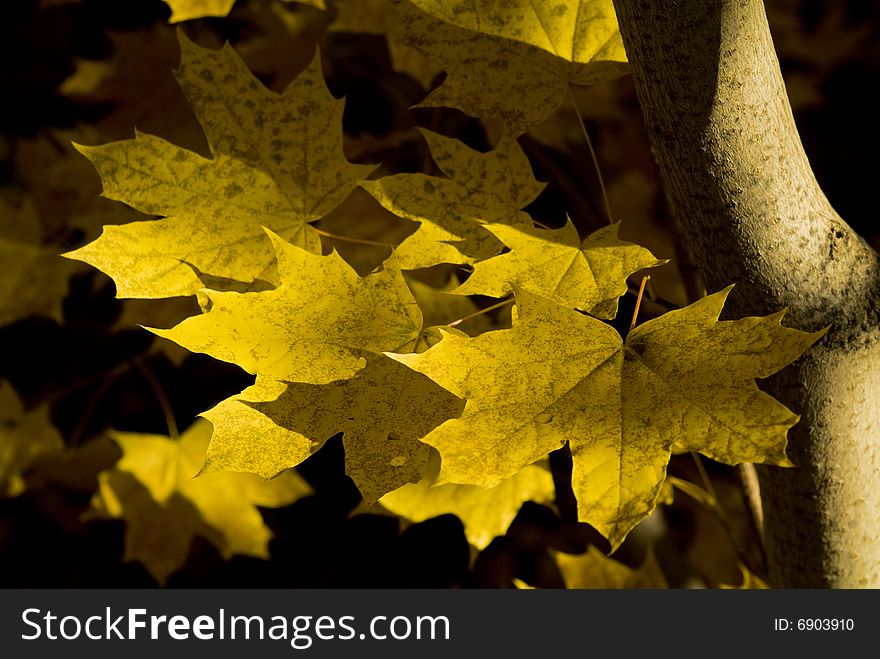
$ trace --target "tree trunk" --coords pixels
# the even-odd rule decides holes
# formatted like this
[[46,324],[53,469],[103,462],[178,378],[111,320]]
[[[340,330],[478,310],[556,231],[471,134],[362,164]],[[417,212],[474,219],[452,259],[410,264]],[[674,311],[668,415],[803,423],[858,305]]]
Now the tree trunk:
[[737,282],[729,303],[733,315],[765,314],[787,306],[786,325],[812,331],[831,324],[830,332],[807,356],[767,382],[772,393],[803,417],[789,435],[789,454],[796,468],[759,468],[771,582],[784,587],[880,587],[880,257],[838,217],[816,182],[795,126],[761,0],[614,0],[644,119],[671,206],[682,226],[686,240],[710,291]]

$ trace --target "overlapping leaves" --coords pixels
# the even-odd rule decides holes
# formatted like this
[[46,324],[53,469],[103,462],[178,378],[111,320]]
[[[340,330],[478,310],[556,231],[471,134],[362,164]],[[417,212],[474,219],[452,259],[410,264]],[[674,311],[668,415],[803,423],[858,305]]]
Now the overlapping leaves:
[[256,384],[235,397],[222,402],[204,415],[214,426],[214,434],[206,459],[206,470],[242,470],[259,474],[267,478],[304,460],[337,433],[343,433],[347,474],[353,479],[365,500],[370,502],[408,483],[418,482],[424,474],[429,448],[418,440],[440,423],[461,413],[463,402],[425,377],[389,359],[377,356],[369,359],[366,367],[353,378],[325,384],[286,383],[258,378]]
[[459,413],[462,401],[422,376],[381,355],[382,351],[399,349],[416,341],[422,330],[422,315],[399,270],[389,260],[383,270],[361,277],[335,253],[325,256],[314,255],[271,235],[277,254],[281,286],[270,291],[247,293],[201,291],[204,314],[186,320],[170,330],[152,330],[186,347],[239,365],[259,377],[254,386],[205,413],[216,429],[207,458],[208,468],[255,472],[268,478],[302,461],[336,433],[344,432],[347,471],[367,499],[373,500],[402,485],[421,479],[429,447],[417,441],[441,422]]
[[[189,349],[238,365],[258,377],[253,386],[204,413],[214,428],[205,471],[248,471],[269,478],[303,461],[335,434],[342,432],[348,472],[368,502],[423,478],[431,445],[442,459],[438,483],[412,485],[383,501],[411,520],[446,511],[462,515],[477,546],[501,531],[524,498],[546,499],[547,472],[537,478],[533,463],[568,441],[574,461],[573,481],[580,517],[604,533],[615,547],[656,504],[673,444],[730,463],[745,461],[785,464],[785,437],[797,417],[754,384],[795,359],[819,336],[781,327],[781,315],[718,322],[726,291],[645,323],[622,340],[614,328],[593,317],[612,318],[631,273],[661,263],[646,250],[616,238],[616,227],[603,228],[582,242],[572,224],[556,230],[537,228],[523,209],[543,191],[515,137],[559,105],[570,84],[586,83],[619,71],[623,57],[609,0],[580,0],[572,4],[481,1],[469,4],[399,0],[396,38],[435,55],[450,75],[425,103],[447,104],[484,117],[499,116],[510,129],[493,150],[482,154],[451,138],[423,131],[441,175],[400,174],[364,183],[370,167],[349,164],[342,151],[341,109],[325,88],[318,59],[280,96],[264,89],[228,47],[216,54],[183,41],[180,81],[207,134],[213,158],[207,159],[145,134],[121,143],[83,149],[102,174],[106,195],[163,218],[106,229],[100,240],[71,254],[110,273],[121,296],[160,297],[198,293],[203,314],[156,333]],[[339,204],[359,182],[385,209],[421,225],[377,270],[361,277],[337,254],[321,255],[317,234],[309,225]],[[472,337],[452,328],[423,328],[423,315],[400,271],[441,264],[473,264],[473,274],[455,291],[460,295],[517,295],[514,326]],[[227,280],[241,281],[250,292],[211,289],[204,284]],[[105,509],[111,511],[115,487],[107,483]],[[485,518],[489,507],[505,515]]]
[[399,348],[417,337],[422,325],[421,314],[399,270],[389,261],[382,270],[362,278],[334,252],[322,257],[299,248],[270,233],[277,257],[277,266],[281,285],[270,291],[248,293],[200,291],[200,301],[206,313],[186,320],[170,330],[153,330],[156,334],[168,338],[193,351],[205,353],[221,360],[238,364],[251,373],[278,380],[322,384],[353,376],[366,365],[365,356]]

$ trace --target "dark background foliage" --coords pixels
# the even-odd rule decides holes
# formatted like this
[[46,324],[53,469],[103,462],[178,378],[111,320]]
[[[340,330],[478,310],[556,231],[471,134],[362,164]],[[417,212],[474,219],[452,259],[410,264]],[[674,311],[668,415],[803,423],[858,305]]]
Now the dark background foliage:
[[[63,305],[63,323],[34,316],[0,328],[0,378],[10,381],[28,406],[50,402],[53,420],[70,446],[81,448],[69,461],[34,470],[25,495],[0,502],[0,586],[129,587],[155,584],[141,565],[123,562],[123,522],[82,520],[99,470],[112,465],[119,451],[100,435],[109,428],[164,434],[167,422],[151,379],[158,381],[182,429],[198,414],[251,382],[240,369],[197,354],[178,359],[157,348],[153,336],[131,324],[119,326],[124,304],[114,298],[113,282],[95,271],[75,276]],[[177,55],[169,8],[158,0],[16,0],[3,4],[0,26],[0,191],[10,199],[42,194],[41,213],[60,212],[71,192],[56,181],[46,181],[40,165],[21,166],[35,143],[49,144],[50,159],[68,157],[65,130],[97,129],[104,140],[130,137],[135,126],[204,153],[205,141],[171,74]],[[352,514],[360,495],[343,472],[343,445],[337,436],[300,468],[317,493],[286,508],[263,511],[275,535],[269,561],[238,557],[226,563],[207,541],[195,541],[187,564],[170,579],[169,586],[336,587],[510,587],[515,577],[544,588],[562,585],[548,549],[579,552],[604,540],[576,518],[573,495],[560,486],[555,509],[526,503],[508,533],[477,554],[467,544],[460,521],[449,515],[405,527],[396,518],[377,514]],[[385,172],[430,171],[430,160],[416,125],[461,138],[479,149],[491,146],[493,128],[452,110],[408,110],[426,94],[419,81],[391,70],[386,41],[376,36],[327,32],[327,16],[309,8],[257,0],[240,0],[228,18],[191,21],[183,28],[203,45],[216,47],[228,39],[267,85],[279,90],[305,66],[318,43],[331,92],[347,99],[344,123],[350,160],[383,163]],[[874,246],[880,248],[874,194],[880,134],[871,92],[880,82],[880,3],[861,0],[768,0],[768,12],[802,138],[818,178],[837,210]],[[577,97],[597,147],[615,213],[631,225],[629,236],[678,261],[678,271],[656,284],[661,297],[683,305],[698,287],[665,207],[630,80],[624,79],[585,91]],[[616,557],[637,566],[652,544],[672,586],[738,583],[738,561],[760,566],[760,554],[732,468],[706,464],[726,516],[722,520],[683,494],[637,529]],[[571,108],[563,108],[548,125],[521,139],[539,179],[552,182],[528,210],[542,223],[560,226],[567,211],[584,233],[605,223],[595,175],[578,138]],[[83,61],[108,67],[102,82],[71,89],[67,82]],[[695,483],[701,479],[688,455],[674,457],[670,472]],[[54,241],[70,248],[82,243],[83,232],[62,224]],[[564,449],[550,456],[554,473],[562,484],[571,460]],[[621,318],[628,319],[634,303],[629,295],[622,303]]]

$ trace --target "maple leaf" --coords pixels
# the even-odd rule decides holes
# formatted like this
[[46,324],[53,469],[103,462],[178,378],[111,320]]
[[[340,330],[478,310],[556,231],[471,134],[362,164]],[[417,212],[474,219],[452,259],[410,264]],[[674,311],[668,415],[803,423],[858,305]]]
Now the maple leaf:
[[42,406],[26,411],[20,399],[10,384],[0,379],[0,497],[16,497],[26,489],[22,474],[42,457],[63,450],[64,444],[60,434],[50,421],[48,407]]
[[666,260],[657,259],[646,248],[617,238],[618,224],[596,230],[581,243],[576,229],[569,219],[564,227],[557,229],[543,229],[524,226],[486,225],[486,229],[502,241],[512,251],[475,263],[473,275],[454,292],[463,295],[478,294],[499,297],[507,295],[516,287],[535,293],[564,305],[576,308],[601,318],[612,318],[617,315],[618,298],[627,292],[626,278],[639,270],[664,264]]
[[250,283],[261,280],[275,285],[274,255],[262,227],[266,227],[312,251],[320,252],[320,237],[308,224],[322,217],[339,204],[374,167],[348,163],[342,149],[341,119],[344,102],[331,97],[324,83],[318,55],[281,95],[264,88],[229,45],[217,52],[194,45],[180,33],[181,63],[176,75],[208,138],[213,158],[207,159],[153,136],[137,134],[135,139],[94,147],[78,146],[100,172],[106,196],[121,201],[145,213],[165,216],[161,219],[106,227],[99,239],[65,256],[87,262],[110,275],[116,283],[118,297],[168,297],[193,294],[206,284],[200,274]]
[[417,337],[422,325],[421,313],[399,270],[390,259],[384,269],[362,278],[335,252],[325,256],[316,255],[288,243],[275,234],[268,232],[277,255],[277,264],[281,285],[273,290],[249,293],[221,292],[206,289],[199,292],[199,301],[206,313],[185,320],[169,330],[148,329],[194,352],[202,352],[221,360],[237,364],[248,372],[277,380],[322,384],[352,376],[366,365],[365,357],[401,347]]
[[606,555],[591,545],[585,554],[575,555],[560,553],[555,554],[558,567],[567,588],[572,589],[667,589],[668,584],[652,550],[649,550],[640,568],[634,569]]
[[420,129],[429,146],[432,157],[446,178],[421,174],[399,174],[360,183],[383,207],[400,217],[421,223],[419,229],[396,248],[395,256],[402,269],[429,267],[441,263],[465,264],[494,255],[502,249],[501,243],[480,225],[488,223],[531,225],[531,219],[521,209],[533,201],[546,185],[535,180],[529,161],[516,141],[508,135],[503,136],[494,150],[484,153],[471,149],[458,140]]
[[26,200],[18,209],[0,200],[0,263],[4,264],[0,277],[0,326],[11,323],[34,314],[47,316],[61,323],[62,317],[61,304],[68,291],[68,282],[75,269],[75,265],[59,257],[57,248],[44,244],[42,228],[34,206]]
[[626,72],[626,58],[611,0],[576,0],[568,2],[535,2],[531,0],[477,0],[451,3],[446,0],[394,0],[400,27],[392,38],[419,51],[449,72],[446,81],[422,102],[420,106],[452,106],[478,117],[500,117],[515,136],[539,123],[561,105],[568,93],[569,85],[586,85],[619,76]]
[[551,474],[545,467],[530,465],[491,488],[485,489],[476,486],[450,483],[432,486],[429,479],[410,485],[406,485],[380,498],[381,505],[396,514],[416,523],[444,514],[452,514],[461,518],[469,543],[478,549],[483,549],[497,536],[504,535],[523,503],[530,501],[545,503],[551,501],[555,491]]
[[255,475],[229,472],[199,475],[211,433],[211,424],[198,421],[176,441],[164,436],[117,432],[110,435],[123,451],[123,456],[113,469],[101,472],[98,477],[99,488],[92,501],[91,517],[124,519],[126,526],[124,560],[137,561],[143,564],[157,581],[164,584],[168,576],[185,563],[192,542],[196,536],[203,537],[216,546],[224,558],[240,555],[268,558],[268,543],[272,536],[256,506],[277,507],[289,504],[311,493],[311,488],[294,472],[288,472],[269,482]]
[[754,379],[768,377],[799,356],[825,332],[807,333],[780,326],[783,313],[731,321],[717,321],[730,287],[683,308],[647,322],[630,332],[625,343],[611,326],[526,291],[517,291],[517,314],[512,329],[489,332],[472,339],[445,333],[441,342],[419,355],[391,355],[467,401],[462,417],[445,422],[422,440],[439,450],[442,460],[439,482],[458,482],[490,487],[568,441],[573,457],[573,488],[578,501],[579,519],[595,526],[616,548],[635,524],[651,512],[659,496],[673,444],[729,464],[749,462],[789,465],[785,452],[787,430],[800,418],[756,386]]

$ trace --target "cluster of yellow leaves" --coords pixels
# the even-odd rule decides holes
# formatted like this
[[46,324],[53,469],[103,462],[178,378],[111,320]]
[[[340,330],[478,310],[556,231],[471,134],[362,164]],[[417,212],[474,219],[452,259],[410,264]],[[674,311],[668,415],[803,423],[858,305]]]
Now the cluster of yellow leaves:
[[140,561],[161,584],[185,562],[194,538],[199,535],[214,544],[225,558],[238,555],[267,558],[271,532],[265,525],[257,507],[276,507],[289,504],[309,494],[312,489],[294,472],[288,472],[271,481],[266,481],[256,475],[230,472],[199,475],[211,434],[210,423],[197,422],[176,441],[167,437],[115,432],[111,436],[123,451],[123,457],[112,469],[99,473],[99,489],[93,498],[91,516],[101,518],[120,518],[126,521],[125,560]]
[[[523,500],[551,498],[549,475],[533,463],[567,442],[571,447],[579,515],[617,545],[658,503],[672,447],[698,451],[729,464],[744,461],[785,464],[786,432],[798,418],[754,384],[791,362],[819,337],[781,327],[782,315],[718,322],[727,290],[641,325],[624,339],[600,318],[613,318],[630,274],[662,263],[647,250],[617,238],[616,225],[581,240],[570,221],[561,229],[536,228],[523,209],[543,191],[515,137],[543,119],[563,101],[571,84],[586,84],[621,72],[625,59],[610,0],[568,2],[389,0],[389,37],[434,59],[449,75],[423,105],[446,105],[505,123],[507,130],[493,150],[479,153],[457,140],[423,131],[441,175],[401,174],[364,182],[374,167],[348,163],[342,150],[341,103],[328,94],[318,58],[280,95],[263,88],[229,46],[216,53],[181,39],[180,83],[204,129],[213,155],[208,159],[152,136],[81,149],[101,173],[106,195],[161,218],[106,229],[100,239],[68,255],[98,267],[116,280],[118,296],[147,298],[197,294],[203,313],[158,334],[188,349],[236,364],[256,376],[256,384],[205,413],[213,426],[205,471],[249,471],[269,478],[303,461],[335,433],[343,432],[347,470],[364,496],[414,521],[450,511],[463,518],[470,541],[480,547],[505,529]],[[361,276],[335,252],[324,256],[314,223],[337,208],[359,184],[389,212],[420,225],[377,270]],[[409,287],[401,271],[445,264],[471,264],[474,274],[453,292],[458,295],[517,296],[513,327],[472,336],[450,327],[430,328],[423,320],[442,294]],[[431,445],[442,457],[438,481],[423,481]],[[109,485],[101,484],[106,514],[124,515]],[[184,486],[151,497],[164,505]]]

